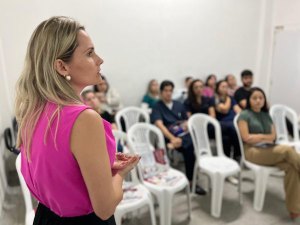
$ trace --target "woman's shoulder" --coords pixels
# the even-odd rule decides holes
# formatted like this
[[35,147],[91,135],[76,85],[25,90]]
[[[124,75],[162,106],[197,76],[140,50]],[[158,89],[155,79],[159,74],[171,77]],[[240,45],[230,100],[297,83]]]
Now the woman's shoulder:
[[87,109],[91,109],[92,110],[90,107],[84,104],[66,104],[68,105],[61,106],[61,109],[63,113],[73,113],[80,112]]
[[252,111],[248,109],[245,109],[241,111],[240,115],[247,115],[251,114]]
[[102,121],[101,117],[95,110],[88,108],[87,109],[80,112],[77,117],[74,124],[73,132],[77,132],[81,133],[83,130],[87,130],[90,131],[100,126],[98,125],[102,123]]
[[267,118],[268,119],[272,120],[271,116],[270,116],[269,112],[263,111],[261,113],[263,117]]
[[146,93],[143,97],[144,100],[147,100],[152,99],[152,98],[149,93]]
[[189,106],[191,104],[191,100],[188,98],[186,99],[185,99],[184,103],[183,101],[184,105]]
[[244,109],[239,115],[239,120],[246,120],[250,117],[251,113],[251,110],[247,109]]

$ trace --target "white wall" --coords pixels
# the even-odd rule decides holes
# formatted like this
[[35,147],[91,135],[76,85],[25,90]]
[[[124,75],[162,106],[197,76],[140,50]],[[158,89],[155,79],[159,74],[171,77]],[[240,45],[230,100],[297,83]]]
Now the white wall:
[[221,78],[227,73],[235,73],[239,77],[240,71],[245,68],[253,69],[256,74],[257,67],[258,47],[260,32],[260,22],[262,14],[262,1],[258,0],[159,0],[144,1],[138,0],[116,1],[117,0],[64,1],[52,0],[54,1],[15,0],[13,1],[0,1],[0,28],[10,93],[14,93],[14,86],[22,67],[27,43],[33,30],[42,20],[54,15],[65,15],[74,17],[85,25],[93,40],[98,53],[104,58],[103,73],[106,74],[111,85],[118,89],[122,96],[125,105],[137,104],[145,91],[147,82],[152,78],[156,78],[160,81],[167,78],[173,80],[178,86],[182,85],[183,79],[187,75],[203,78],[210,73],[215,73]]
[[274,12],[275,10],[274,17],[274,25],[277,26],[286,26],[300,24],[300,1],[298,0],[275,0],[275,5]]
[[[271,91],[272,80],[276,79],[274,74],[278,74],[277,71],[274,71],[274,54],[276,50],[276,35],[281,32],[293,30],[300,30],[300,0],[265,0],[267,5],[268,10],[265,11],[265,28],[263,40],[262,51],[262,58],[259,70],[260,71],[259,82],[260,86],[264,87],[271,100],[273,96],[269,96],[275,91]],[[283,84],[282,83],[281,90],[288,90],[291,86]],[[286,92],[286,98],[289,98],[291,95]],[[287,53],[286,57],[291,57],[291,55]],[[287,104],[287,102],[280,102],[283,104]],[[296,85],[300,86],[300,83]]]
[[296,100],[297,98],[290,96],[300,96],[300,35],[300,30],[286,30],[277,32],[275,38],[276,42],[276,46],[274,47],[274,51],[271,70],[272,74],[271,79],[270,96],[270,100],[272,104],[284,104],[289,106],[296,110],[300,115],[300,102]]

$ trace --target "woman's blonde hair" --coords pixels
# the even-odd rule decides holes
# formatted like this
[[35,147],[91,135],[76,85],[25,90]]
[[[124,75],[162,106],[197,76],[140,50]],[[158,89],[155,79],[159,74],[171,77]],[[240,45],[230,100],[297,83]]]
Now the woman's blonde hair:
[[[70,61],[75,50],[78,45],[77,40],[77,35],[80,30],[84,30],[84,27],[74,20],[69,17],[52,17],[38,25],[31,37],[28,46],[23,70],[16,86],[16,91],[15,112],[19,127],[17,142],[17,147],[23,145],[26,150],[26,156],[30,156],[31,139],[37,122],[48,101],[57,104],[57,108],[51,117],[48,126],[48,130],[55,117],[59,118],[60,110],[62,106],[72,104],[82,104],[80,99],[72,88],[68,81],[55,70],[55,60],[60,59],[67,63]],[[47,132],[46,130],[44,137],[44,142]]]

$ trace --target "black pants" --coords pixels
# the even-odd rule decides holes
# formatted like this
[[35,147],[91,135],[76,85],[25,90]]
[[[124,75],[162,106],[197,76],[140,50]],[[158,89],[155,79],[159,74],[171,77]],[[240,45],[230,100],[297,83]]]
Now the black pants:
[[84,216],[72,217],[61,217],[57,215],[48,208],[45,206],[39,203],[35,216],[33,225],[116,225],[115,221],[114,216],[110,217],[108,220],[104,221],[97,217],[95,213],[92,213]]
[[226,156],[230,157],[230,153],[231,149],[232,146],[234,151],[233,154],[233,158],[237,161],[239,162],[241,155],[240,147],[239,142],[236,131],[234,126],[233,121],[220,121],[220,122],[222,133],[223,149]]
[[187,134],[180,138],[182,138],[182,144],[181,148],[177,149],[179,151],[183,154],[185,167],[186,173],[186,175],[189,181],[192,181],[193,177],[193,173],[194,169],[195,161],[194,149],[192,141],[190,134]]

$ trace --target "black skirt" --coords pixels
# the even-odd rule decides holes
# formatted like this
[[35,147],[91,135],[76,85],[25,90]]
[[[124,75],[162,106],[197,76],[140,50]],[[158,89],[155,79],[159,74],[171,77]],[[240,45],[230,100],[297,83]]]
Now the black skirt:
[[101,219],[94,213],[89,214],[84,216],[70,217],[61,217],[56,214],[50,210],[50,209],[43,205],[43,204],[39,203],[35,216],[33,225],[116,225],[115,221],[114,216],[111,216],[108,220],[104,221]]

